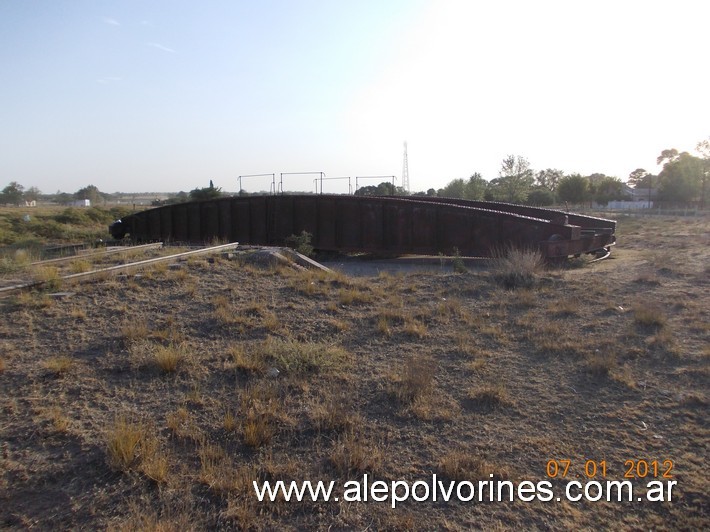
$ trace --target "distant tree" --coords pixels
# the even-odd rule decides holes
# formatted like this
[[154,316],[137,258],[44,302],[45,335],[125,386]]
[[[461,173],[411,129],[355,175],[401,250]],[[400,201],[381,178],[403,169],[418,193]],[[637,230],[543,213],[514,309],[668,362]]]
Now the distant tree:
[[7,204],[20,205],[23,200],[23,195],[24,187],[20,184],[13,181],[3,189],[0,193],[0,203]]
[[700,207],[704,209],[708,185],[708,181],[710,181],[710,138],[697,143],[696,148],[703,161],[703,170],[701,178],[701,194]]
[[521,156],[509,155],[501,163],[501,167],[498,178],[491,181],[490,186],[492,190],[494,198],[499,200],[516,203],[522,203],[526,200],[527,196],[533,185],[535,180],[534,175],[526,158]]
[[57,191],[53,198],[54,202],[61,205],[67,205],[71,203],[73,199],[73,195],[65,192]]
[[210,186],[203,188],[196,188],[190,191],[189,196],[191,200],[202,200],[218,198],[222,196],[221,188],[215,188],[211,179],[210,182]]
[[535,180],[538,186],[546,188],[550,191],[554,192],[561,178],[564,177],[564,173],[562,170],[554,169],[546,169],[538,172],[535,177]]
[[426,191],[426,195],[429,196],[437,196],[437,192],[436,189],[432,188],[430,188]]
[[648,183],[651,178],[649,178],[650,174],[644,168],[638,168],[629,174],[628,181],[629,186],[636,188],[648,188]]
[[678,150],[674,149],[667,149],[662,151],[662,152],[657,158],[657,164],[660,165],[665,161],[672,162],[678,158],[679,154]]
[[440,189],[438,195],[442,197],[458,199],[463,199],[464,197],[466,187],[466,183],[463,178],[458,178],[451,181],[442,189]]
[[604,205],[613,200],[622,199],[623,195],[623,189],[621,180],[615,177],[606,176],[600,181],[594,184],[594,200],[598,203]]
[[488,186],[488,182],[482,177],[480,173],[476,172],[470,176],[468,181],[465,183],[464,192],[464,198],[471,200],[484,200],[486,190]]
[[587,200],[589,196],[589,179],[578,174],[574,174],[563,177],[559,182],[556,191],[556,192],[560,200],[574,204],[580,204]]
[[102,198],[101,193],[97,187],[93,185],[88,186],[80,189],[74,194],[75,199],[80,200],[90,200],[93,205],[98,204]]
[[526,202],[528,205],[541,206],[549,206],[555,204],[555,195],[552,191],[545,187],[540,186],[531,190],[527,198]]
[[701,196],[704,174],[706,166],[705,161],[686,152],[681,153],[668,159],[658,177],[659,182],[658,199],[674,203],[686,204]]
[[25,189],[23,196],[24,200],[29,202],[33,201],[37,201],[42,193],[37,187],[33,186],[26,190]]
[[401,187],[396,187],[390,182],[382,182],[376,186],[367,186],[359,187],[355,194],[359,196],[382,196],[401,195],[405,195],[405,190]]

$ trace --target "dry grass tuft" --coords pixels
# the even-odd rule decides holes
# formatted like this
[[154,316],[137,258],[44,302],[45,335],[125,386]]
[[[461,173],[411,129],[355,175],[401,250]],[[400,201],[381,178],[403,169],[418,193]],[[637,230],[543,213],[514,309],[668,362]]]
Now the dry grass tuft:
[[314,427],[319,432],[342,432],[351,429],[362,421],[357,414],[353,413],[352,409],[347,400],[343,397],[339,397],[331,396],[321,402],[316,403],[309,409],[309,416]]
[[256,347],[252,354],[257,360],[270,361],[280,370],[292,375],[303,375],[322,372],[337,368],[345,363],[349,356],[346,350],[342,347],[321,342],[301,342],[289,339],[285,340],[269,337]]
[[232,363],[237,370],[249,373],[263,373],[266,369],[265,359],[259,355],[263,353],[263,350],[251,351],[247,351],[242,343],[230,347],[227,353],[230,358]]
[[610,351],[606,351],[602,352],[597,350],[595,353],[588,357],[587,362],[587,370],[592,376],[599,377],[606,377],[610,375],[613,370],[617,367],[617,357],[615,353]]
[[278,391],[275,385],[262,385],[256,386],[250,386],[243,391],[240,400],[241,425],[244,444],[253,448],[258,448],[270,442],[275,433],[275,418],[283,408],[278,399]]
[[542,256],[538,250],[513,247],[509,247],[494,254],[494,258],[492,262],[492,273],[493,277],[498,283],[507,288],[528,288],[534,285],[538,275],[542,270],[544,266],[544,261]]
[[400,403],[407,404],[411,403],[417,399],[426,395],[431,391],[434,381],[434,377],[437,367],[436,363],[432,358],[419,357],[415,357],[406,362],[403,366],[399,368],[399,372],[392,375],[392,381],[391,393]]
[[403,331],[406,335],[420,339],[422,339],[426,337],[428,333],[426,325],[422,322],[414,318],[406,319],[403,327]]
[[56,290],[60,288],[62,284],[62,280],[58,268],[51,266],[37,266],[33,272],[33,277],[35,281],[42,283],[47,290]]
[[342,476],[347,476],[352,474],[377,473],[380,469],[384,459],[384,453],[382,449],[372,445],[351,432],[349,432],[336,441],[329,455],[329,460],[334,469]]
[[659,329],[664,327],[667,322],[667,318],[662,309],[655,305],[641,304],[634,308],[634,322],[639,326]]
[[492,384],[470,389],[466,396],[472,407],[484,410],[491,410],[500,407],[512,404],[511,400],[506,389],[500,384]]
[[340,305],[348,305],[367,304],[373,302],[373,297],[365,288],[357,287],[348,287],[346,288],[341,288],[338,293],[338,300]]
[[[474,456],[462,450],[454,450],[444,455],[439,461],[437,465],[437,471],[444,477],[448,479],[457,481],[498,480],[506,480],[511,477],[510,473],[506,467],[497,467],[483,459]],[[493,473],[493,477],[489,476]]]
[[59,356],[48,359],[44,362],[44,366],[48,371],[52,373],[56,376],[63,376],[70,370],[74,363],[73,359],[67,356]]
[[114,468],[121,471],[127,471],[133,467],[139,455],[140,445],[145,435],[145,430],[142,425],[128,421],[125,417],[119,417],[114,424],[109,430],[107,437],[107,450],[109,463]]
[[160,345],[156,345],[154,348],[154,362],[157,367],[164,372],[169,373],[175,372],[183,365],[187,362],[188,358],[187,350],[185,344],[171,344],[166,346]]
[[120,333],[122,339],[125,346],[130,346],[140,341],[147,339],[150,333],[149,329],[146,323],[142,321],[128,321],[121,326]]

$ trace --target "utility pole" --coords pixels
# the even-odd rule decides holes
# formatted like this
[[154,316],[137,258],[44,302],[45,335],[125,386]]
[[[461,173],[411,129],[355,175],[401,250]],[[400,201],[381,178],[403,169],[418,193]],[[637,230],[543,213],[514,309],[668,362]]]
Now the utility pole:
[[402,178],[402,186],[406,194],[410,194],[410,189],[408,169],[408,160],[407,147],[407,143],[405,140],[404,145],[403,165]]

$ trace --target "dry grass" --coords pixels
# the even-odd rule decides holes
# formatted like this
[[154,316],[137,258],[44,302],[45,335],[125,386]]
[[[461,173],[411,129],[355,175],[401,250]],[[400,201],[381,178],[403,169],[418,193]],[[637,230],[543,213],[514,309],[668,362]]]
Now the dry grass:
[[544,264],[543,258],[539,251],[535,250],[513,247],[509,247],[496,253],[492,263],[492,276],[498,283],[507,288],[527,288],[533,286],[539,273],[543,270]]
[[[642,263],[645,246],[676,245],[678,225],[661,227],[643,219],[635,224],[638,235],[621,240],[614,260],[550,272],[527,288],[501,289],[482,266],[460,276],[447,271],[373,275],[364,280],[326,274],[241,266],[235,261],[217,261],[189,271],[190,297],[171,269],[163,276],[119,278],[82,285],[73,296],[41,304],[42,293],[29,293],[24,304],[0,299],[0,349],[2,432],[8,443],[2,457],[0,520],[7,528],[197,530],[218,529],[410,529],[603,528],[612,521],[621,529],[702,529],[706,520],[703,455],[706,432],[710,352],[708,346],[707,248],[702,246],[673,247],[678,263],[671,272],[655,271],[661,285],[635,283],[648,266]],[[580,475],[586,459],[607,460],[612,474],[643,448],[661,450],[682,470],[682,504],[569,506],[409,503],[391,511],[386,504],[256,502],[251,481],[362,479],[425,481],[435,472],[441,480],[542,479],[549,459],[567,457]],[[183,344],[195,348],[167,379],[157,367],[155,350]],[[44,365],[47,358],[63,356],[76,361],[63,378],[54,378]],[[372,303],[342,305],[338,299],[341,289],[370,294]],[[637,321],[637,308],[655,305],[663,318]],[[426,325],[425,337],[404,332],[408,321]],[[691,244],[708,231],[682,226]],[[221,306],[235,326],[221,326],[214,312]],[[269,331],[270,313],[279,318],[280,327]],[[306,278],[311,288],[295,289]]]
[[634,322],[639,326],[659,329],[665,326],[667,322],[667,317],[661,308],[652,304],[639,304],[634,309]]
[[121,471],[127,471],[134,466],[140,454],[140,445],[145,436],[145,429],[141,424],[129,421],[124,417],[119,417],[109,429],[106,439],[107,453],[109,464],[114,468]]
[[263,373],[266,369],[266,360],[262,355],[264,350],[254,350],[256,351],[247,350],[243,344],[236,344],[231,346],[227,352],[228,355],[235,368],[235,369],[249,373]]
[[366,473],[377,474],[382,466],[384,459],[384,451],[380,447],[373,445],[369,442],[350,432],[336,440],[329,454],[329,459],[330,463],[336,472],[343,477],[347,477],[353,474],[362,474]]
[[455,450],[447,453],[440,459],[437,465],[437,470],[444,478],[457,481],[466,481],[473,482],[481,480],[508,480],[511,476],[509,469],[506,467],[497,466],[464,450]]
[[484,410],[489,410],[512,404],[512,402],[507,391],[502,384],[491,384],[472,388],[467,393],[467,399],[473,407]]
[[74,363],[73,359],[67,356],[59,356],[48,359],[44,362],[44,366],[48,371],[52,373],[56,376],[62,376],[69,372],[69,370],[73,367]]
[[162,345],[158,345],[154,346],[153,357],[155,365],[161,370],[166,373],[173,373],[177,371],[188,362],[189,358],[187,347],[183,344],[171,344],[166,346]]
[[399,403],[407,404],[430,393],[432,388],[437,367],[436,363],[433,359],[424,357],[414,357],[401,366],[394,369],[391,375],[391,394]]

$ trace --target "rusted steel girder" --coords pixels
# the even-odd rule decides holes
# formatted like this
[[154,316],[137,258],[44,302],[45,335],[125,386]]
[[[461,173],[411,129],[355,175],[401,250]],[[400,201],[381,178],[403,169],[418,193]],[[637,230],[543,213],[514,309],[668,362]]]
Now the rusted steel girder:
[[452,254],[456,248],[463,256],[490,256],[505,246],[537,247],[545,257],[554,258],[598,251],[614,244],[615,221],[544,209],[494,202],[476,202],[411,196],[407,197],[377,197],[342,195],[269,195],[263,196],[230,197],[164,206],[132,214],[110,225],[111,236],[120,239],[127,235],[139,242],[152,241],[207,242],[216,238],[248,244],[263,245],[283,245],[286,237],[306,231],[312,234],[312,244],[315,249],[351,252],[373,252],[397,254]]

